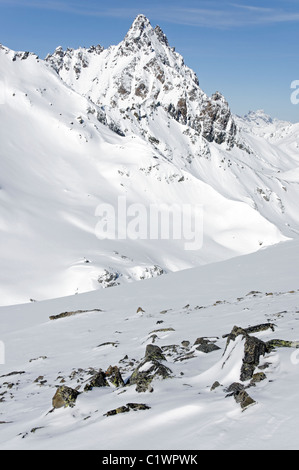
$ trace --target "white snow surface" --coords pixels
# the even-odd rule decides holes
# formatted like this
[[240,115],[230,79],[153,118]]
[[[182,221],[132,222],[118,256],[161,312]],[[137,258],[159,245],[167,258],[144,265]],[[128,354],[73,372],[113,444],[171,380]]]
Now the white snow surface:
[[[247,390],[256,403],[242,411],[233,397],[226,397],[225,388],[239,378],[243,352],[241,337],[231,344],[224,355],[226,340],[221,336],[230,332],[234,324],[244,328],[266,322],[275,323],[275,331],[269,330],[254,334],[264,341],[277,338],[293,341],[298,340],[298,308],[299,300],[298,277],[298,240],[264,249],[256,253],[143,281],[66,298],[1,308],[1,337],[6,347],[6,364],[1,367],[1,391],[3,399],[0,410],[0,449],[112,449],[116,450],[177,449],[298,449],[298,357],[297,348],[279,348],[260,358],[260,365],[268,363],[265,380]],[[153,392],[137,393],[134,386],[95,388],[87,393],[83,391],[89,367],[106,370],[110,365],[118,365],[125,381],[143,357],[146,345],[152,342],[153,331],[162,328],[167,331],[156,332],[155,344],[161,347],[176,345],[182,357],[186,351],[194,352],[194,356],[176,361],[171,348],[164,349],[166,357],[165,365],[171,369],[173,377],[163,380],[153,379]],[[66,385],[74,388],[79,385],[81,392],[73,408],[56,409],[50,414],[53,396],[63,377]],[[197,351],[193,345],[197,337],[207,337],[215,340],[220,349],[207,354]],[[104,416],[107,411],[132,402],[146,404],[150,409],[109,416]],[[92,311],[51,321],[48,316],[79,309]],[[211,392],[210,387],[217,380],[222,385]],[[184,350],[181,341],[190,341],[190,347]]]
[[[226,386],[239,381],[245,340],[240,336],[226,348],[226,336],[235,325],[245,327],[272,322],[276,327],[254,334],[264,341],[279,339],[298,342],[299,288],[298,281],[299,125],[271,118],[261,110],[242,116],[233,116],[224,97],[218,91],[210,99],[199,86],[200,80],[171,46],[159,27],[153,28],[145,17],[139,14],[122,43],[104,50],[101,46],[64,50],[60,47],[43,61],[33,54],[13,51],[0,45],[0,325],[0,449],[271,449],[298,449],[298,355],[295,347],[276,348],[261,358],[259,366],[266,364],[266,379],[247,389],[255,404],[243,410],[232,396],[227,397]],[[101,240],[97,237],[98,211],[103,203],[117,210],[120,196],[129,205],[138,204],[148,211],[157,204],[200,205],[202,213],[201,244],[196,250],[187,250],[185,239],[121,239]],[[153,343],[161,348],[172,378],[153,380],[153,391],[138,393],[128,379],[144,357],[146,345]],[[106,371],[110,365],[118,366],[126,384],[122,387],[106,387],[83,391],[92,369]],[[61,384],[80,390],[74,407],[52,410],[52,396]],[[150,408],[106,417],[107,412],[128,403],[144,403]],[[210,338],[220,349],[207,353],[196,350],[195,340],[201,337]],[[65,312],[78,313],[54,320],[49,317]],[[145,373],[152,364],[146,363],[141,367]],[[221,385],[210,391],[215,380]]]

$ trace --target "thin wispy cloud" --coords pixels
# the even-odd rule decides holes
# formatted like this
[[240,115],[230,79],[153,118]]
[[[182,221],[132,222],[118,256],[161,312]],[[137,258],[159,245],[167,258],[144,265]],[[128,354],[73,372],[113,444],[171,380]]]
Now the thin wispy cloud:
[[140,12],[138,7],[134,6],[125,8],[107,8],[99,7],[97,2],[75,2],[44,0],[46,1],[30,0],[0,0],[0,5],[14,6],[44,10],[48,10],[83,16],[121,18],[131,19],[139,13],[144,13],[151,19],[172,23],[193,26],[216,28],[233,28],[256,25],[267,25],[279,23],[299,22],[299,9],[290,11],[291,10],[275,7],[269,8],[255,5],[220,2],[219,1],[208,4],[212,7],[201,8],[179,7],[174,3],[171,9],[165,7],[163,4],[144,8]]

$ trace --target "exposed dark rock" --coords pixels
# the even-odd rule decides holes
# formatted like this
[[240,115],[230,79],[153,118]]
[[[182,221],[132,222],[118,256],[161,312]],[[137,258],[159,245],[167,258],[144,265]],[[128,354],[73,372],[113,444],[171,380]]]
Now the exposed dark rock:
[[221,349],[215,344],[215,342],[210,340],[206,338],[197,338],[197,339],[194,344],[195,345],[197,345],[196,350],[201,351],[199,352],[209,353],[213,351]]
[[235,394],[240,392],[240,391],[244,390],[245,386],[242,384],[238,382],[233,382],[230,386],[225,389],[225,390],[227,393],[226,397],[235,395]]
[[50,320],[54,320],[63,318],[72,316],[83,313],[87,313],[97,311],[95,312],[100,312],[103,310],[97,309],[94,309],[90,310],[79,310],[73,311],[63,312],[59,314],[50,316],[49,318]]
[[21,375],[27,373],[24,371],[14,371],[7,374],[3,375],[1,375],[0,378],[7,377],[15,375]]
[[171,376],[171,370],[164,365],[155,360],[152,360],[147,370],[145,372],[144,370],[140,371],[139,368],[135,370],[130,378],[130,384],[136,384],[136,391],[140,393],[140,392],[153,391],[151,384],[154,378],[160,378],[165,379]]
[[109,366],[109,367],[106,372],[106,378],[108,381],[110,383],[116,387],[124,386],[124,382],[119,369],[117,366]]
[[260,356],[264,355],[268,350],[266,343],[259,339],[255,337],[249,335],[246,330],[238,326],[234,326],[231,332],[227,335],[224,335],[227,337],[226,350],[230,342],[231,341],[235,341],[237,337],[241,335],[245,339],[244,348],[244,353],[240,375],[240,381],[246,381],[251,379],[253,375],[255,369],[258,365]]
[[268,329],[272,329],[270,330],[275,331],[275,329],[276,325],[272,323],[265,323],[261,324],[249,327],[244,330],[249,334],[258,332],[267,330]]
[[140,393],[140,392],[153,391],[153,387],[151,386],[151,382],[156,378],[166,379],[166,378],[170,377],[172,371],[167,367],[159,361],[166,361],[161,349],[157,346],[152,344],[148,344],[146,348],[145,357],[132,374],[129,380],[129,384],[136,384],[136,391]]
[[228,397],[232,396],[234,397],[236,402],[240,404],[240,405],[243,410],[247,408],[247,407],[256,403],[249,395],[245,390],[245,388],[243,384],[237,382],[233,382],[228,388],[227,387],[225,391],[229,393],[225,396]]
[[260,356],[264,355],[268,351],[265,343],[258,338],[247,335],[244,347],[244,352],[243,363],[241,368],[240,381],[246,381],[252,378],[255,369],[258,365]]
[[112,416],[117,414],[129,412],[131,410],[135,411],[142,410],[147,410],[151,408],[147,405],[142,403],[128,403],[124,406],[122,406],[115,409],[111,410],[104,414],[104,416]]
[[210,389],[210,391],[212,391],[219,387],[220,386],[222,385],[217,381],[215,381],[212,385]]
[[166,360],[166,359],[162,352],[161,348],[155,345],[149,344],[146,347],[145,355],[145,359],[148,361],[151,360],[158,360],[156,361],[162,360]]
[[278,339],[274,339],[266,342],[266,345],[268,352],[276,348],[284,347],[293,348],[299,348],[299,342],[297,341],[289,341]]
[[230,342],[231,341],[235,341],[235,340],[239,335],[246,336],[247,333],[246,333],[245,329],[242,328],[237,326],[234,326],[231,331],[231,332],[222,336],[223,338],[227,338],[226,346],[225,350],[226,350]]
[[56,391],[56,392],[52,400],[52,404],[54,409],[56,409],[64,407],[74,407],[75,405],[76,400],[79,394],[80,393],[76,390],[66,386],[60,386]]
[[258,369],[263,370],[267,369],[272,364],[268,362],[267,362],[263,364],[258,366]]
[[135,95],[140,97],[145,98],[148,92],[148,90],[145,84],[141,82],[135,90]]
[[98,371],[92,378],[89,383],[85,385],[84,390],[85,391],[89,391],[93,389],[95,387],[102,387],[109,386],[108,381],[107,383],[106,373],[101,370]]
[[122,413],[128,412],[130,411],[129,407],[125,406],[122,406],[115,409],[111,410],[104,414],[104,416],[111,416]]
[[167,328],[162,328],[151,331],[149,334],[160,332],[161,332],[176,331],[172,328],[171,327]]
[[142,403],[128,403],[127,405],[130,409],[135,410],[145,410],[150,409],[150,407]]
[[237,334],[241,334],[241,330],[248,334],[254,333],[267,330],[267,329],[271,329],[273,332],[275,329],[276,324],[270,323],[262,323],[264,324],[260,324],[253,326],[251,326],[246,328],[242,328],[235,326],[231,332],[222,336],[223,338],[230,337],[235,337],[239,335]]
[[241,391],[235,393],[234,396],[235,399],[237,403],[239,403],[241,407],[243,410],[256,403],[255,400],[253,400],[245,390],[241,390]]
[[108,341],[103,343],[102,343],[97,346],[97,348],[110,345],[114,347],[117,347],[118,343],[117,341]]
[[265,374],[262,372],[256,372],[258,373],[254,373],[250,382],[250,386],[255,386],[255,384],[260,382],[266,379],[267,378]]

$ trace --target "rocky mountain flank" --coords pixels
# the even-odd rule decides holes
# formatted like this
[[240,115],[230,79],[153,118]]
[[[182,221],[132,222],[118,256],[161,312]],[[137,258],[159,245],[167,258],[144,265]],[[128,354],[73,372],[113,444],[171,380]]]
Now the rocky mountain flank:
[[235,145],[236,126],[229,107],[224,97],[218,92],[209,97],[201,90],[196,74],[184,64],[183,57],[170,46],[167,38],[159,26],[152,27],[149,20],[143,15],[138,15],[123,41],[116,45],[105,49],[99,45],[75,50],[69,48],[65,51],[59,46],[52,55],[47,55],[46,60],[69,86],[86,96],[102,109],[101,119],[125,135],[138,127],[142,134],[145,130],[144,121],[154,120],[158,110],[165,114],[165,123],[171,118],[188,127],[209,142],[226,143],[229,147]]

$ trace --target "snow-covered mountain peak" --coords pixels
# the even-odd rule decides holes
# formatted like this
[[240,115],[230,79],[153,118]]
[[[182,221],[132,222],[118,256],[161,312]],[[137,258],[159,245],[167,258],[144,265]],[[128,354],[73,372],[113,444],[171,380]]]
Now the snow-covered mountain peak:
[[[274,142],[279,142],[281,143],[289,141],[292,147],[293,137],[293,135],[297,141],[296,136],[298,133],[298,125],[287,121],[281,120],[277,118],[273,118],[262,109],[255,111],[249,111],[244,117],[236,116],[234,118],[239,129],[262,137]],[[296,143],[296,149],[298,144]]]
[[157,25],[154,29],[152,26],[148,18],[141,14],[137,16],[128,32],[125,37],[124,40],[126,43],[131,40],[140,48],[143,46],[152,47],[157,39],[162,44],[167,47],[169,47],[169,43],[167,38],[162,29]]
[[[64,50],[60,45],[44,61],[29,53],[0,48],[0,71],[4,78],[4,105],[1,110],[0,147],[1,175],[0,192],[0,225],[5,228],[0,239],[3,257],[1,301],[6,303],[65,295],[150,277],[251,252],[297,234],[298,126],[278,126],[277,130],[256,125],[252,114],[251,121],[232,116],[228,102],[218,90],[209,98],[201,88],[196,74],[185,64],[182,56],[169,46],[167,39],[159,26],[153,27],[143,15],[139,15],[123,41],[106,49],[101,46]],[[194,253],[185,250],[183,241],[173,240],[166,246],[155,248],[149,239],[146,243],[116,242],[99,243],[94,231],[98,221],[94,210],[105,201],[116,208],[119,196],[125,196],[129,204],[137,201],[148,208],[155,203],[202,204],[204,220],[204,248]],[[25,274],[29,265],[32,272],[16,280],[15,272],[19,272],[19,258]],[[45,251],[45,239],[50,241]]]
[[264,124],[272,124],[273,122],[273,120],[271,116],[267,114],[264,110],[261,109],[256,111],[252,111],[250,110],[244,117],[244,118],[246,121],[256,123],[257,125]]
[[132,39],[138,40],[143,36],[145,36],[152,33],[153,29],[150,22],[146,16],[142,14],[139,14],[135,19],[126,36],[125,35],[125,40]]
[[163,121],[168,127],[168,122],[175,121],[186,127],[186,132],[210,142],[225,143],[229,146],[233,146],[236,133],[236,127],[228,104],[222,95],[217,92],[210,99],[200,87],[198,78],[194,71],[185,65],[183,57],[169,46],[167,38],[159,26],[153,28],[149,20],[143,15],[138,15],[125,37],[119,44],[104,50],[99,46],[95,48],[74,50],[70,49],[64,52],[60,47],[52,55],[48,55],[46,60],[69,86],[102,108],[102,122],[107,123],[123,135],[134,133],[143,136],[146,131],[152,136],[152,131],[148,128],[149,122],[142,119],[145,115],[155,120],[158,115],[164,114]]
[[39,58],[35,53],[27,51],[15,51],[1,44],[0,45],[0,54],[4,54],[9,56],[14,63],[17,59],[21,60],[25,60],[29,57],[33,57],[35,60],[39,60]]

